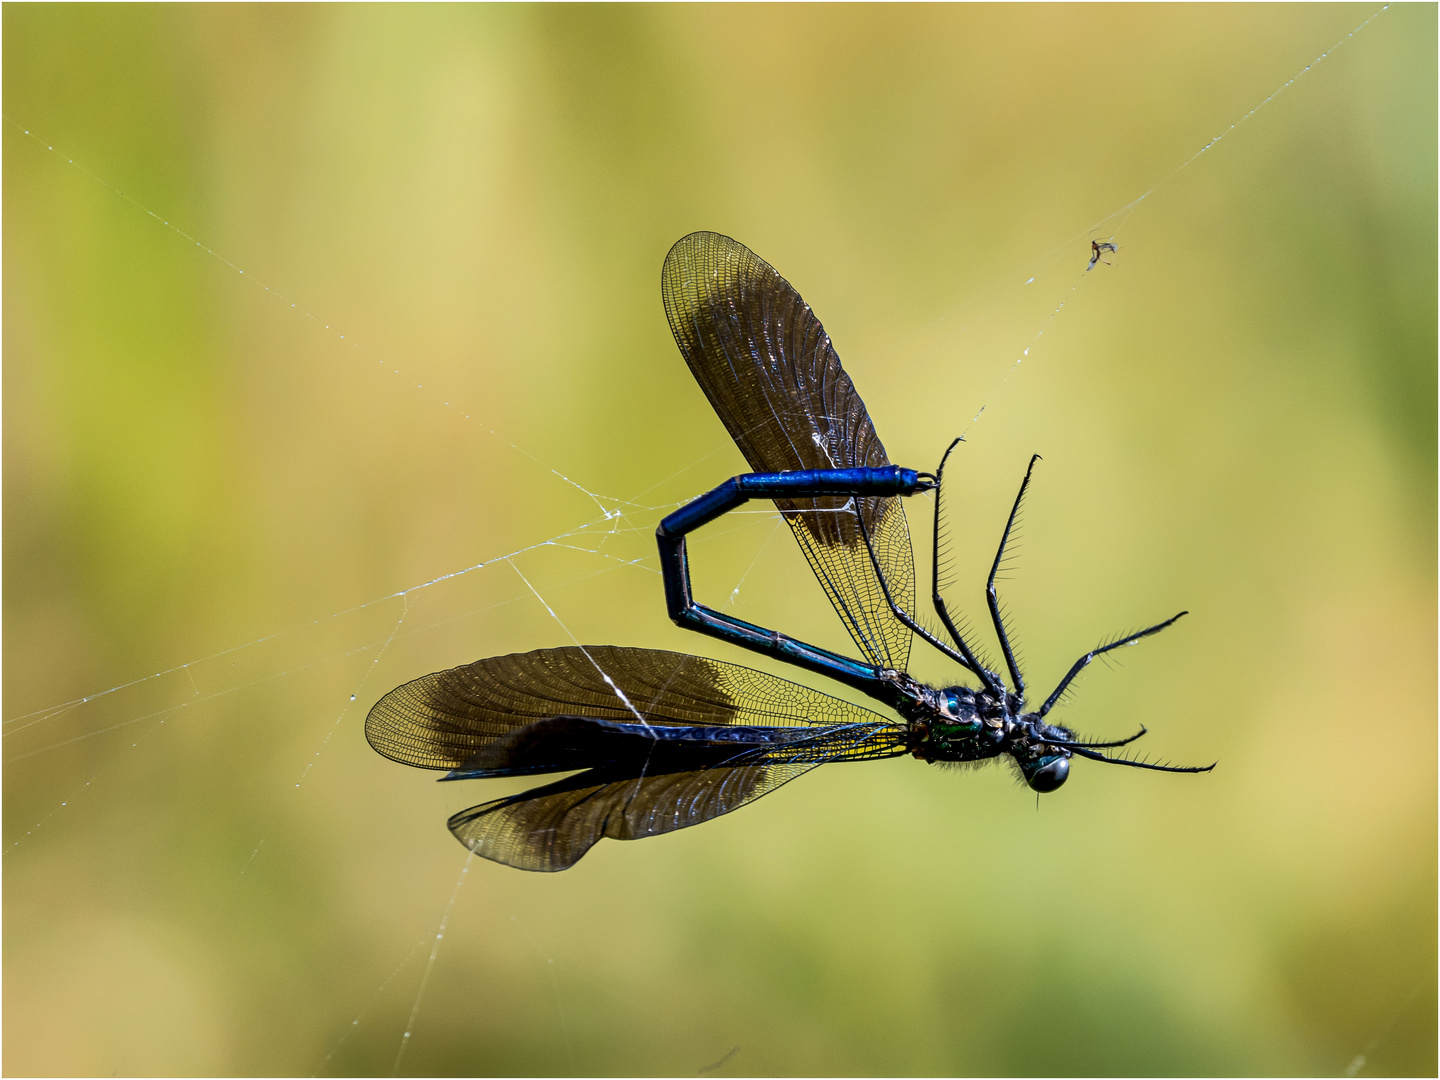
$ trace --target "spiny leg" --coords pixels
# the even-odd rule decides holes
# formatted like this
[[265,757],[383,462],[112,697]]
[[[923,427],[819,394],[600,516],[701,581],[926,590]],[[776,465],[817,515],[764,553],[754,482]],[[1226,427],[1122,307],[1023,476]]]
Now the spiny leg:
[[1130,645],[1143,638],[1159,632],[1169,626],[1189,612],[1183,611],[1169,619],[1109,644],[1092,650],[1078,659],[1038,712],[1037,716],[1043,718],[1053,707],[1074,678],[1097,657],[1118,648]]
[[1040,460],[1040,455],[1034,454],[1030,462],[1005,527],[987,583],[987,600],[993,624],[1001,645],[1003,654],[1015,687],[1016,694],[1023,706],[1025,695],[1025,685],[1013,652],[1003,620],[1000,613],[995,581],[1001,563],[1004,557],[1012,529],[1031,477],[1035,463]]
[[860,531],[883,595],[893,615],[905,626],[941,652],[984,680],[988,674],[967,651],[963,654],[950,647],[916,622],[893,598],[884,572],[880,564],[862,510],[856,503],[856,516]]
[[987,690],[997,695],[1003,693],[1003,688],[997,676],[980,663],[951,618],[948,608],[940,591],[939,578],[941,510],[940,500],[943,487],[943,471],[951,453],[962,440],[964,436],[954,439],[945,452],[935,474],[936,479],[932,553],[932,603],[944,627],[966,661],[964,665],[981,679]]
[[1136,741],[1147,733],[1148,729],[1142,725],[1140,731],[1123,739],[1107,741],[1094,741],[1062,740],[1046,739],[1045,745],[1058,746],[1074,749],[1091,749],[1120,747]]
[[1184,767],[1157,764],[1122,758],[1112,758],[1091,750],[1079,748],[1072,748],[1072,753],[1096,761],[1158,771],[1181,773],[1201,773],[1211,771],[1217,763],[1212,763],[1206,766]]

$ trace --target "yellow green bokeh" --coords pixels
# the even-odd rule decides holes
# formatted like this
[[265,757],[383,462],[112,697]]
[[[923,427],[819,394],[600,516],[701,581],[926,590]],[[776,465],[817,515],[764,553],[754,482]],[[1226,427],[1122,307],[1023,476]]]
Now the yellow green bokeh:
[[[4,10],[4,1067],[7,1074],[390,1074],[418,1074],[752,1075],[1436,1073],[1436,7],[1393,5],[1307,71],[1379,6],[6,6]],[[1086,765],[1041,805],[1001,769],[957,773],[906,760],[822,769],[732,817],[642,844],[605,843],[560,876],[466,862],[443,820],[505,785],[445,784],[377,757],[360,733],[366,708],[398,682],[482,656],[580,641],[679,649],[764,666],[665,620],[651,534],[664,512],[745,468],[671,342],[658,295],[661,259],[693,229],[725,231],[777,266],[823,319],[895,462],[930,469],[954,434],[951,603],[982,619],[982,578],[1029,454],[1043,454],[1004,594],[1033,684],[1048,687],[1098,639],[1189,609],[1188,619],[1082,678],[1064,721],[1111,738],[1146,724],[1151,754],[1220,767],[1201,778]],[[697,591],[745,618],[839,648],[843,635],[784,529],[763,512],[714,525],[692,544]],[[916,498],[909,514],[924,575],[931,503]],[[1113,236],[1119,252],[1087,274],[1090,237]],[[918,674],[954,677],[917,652]]]

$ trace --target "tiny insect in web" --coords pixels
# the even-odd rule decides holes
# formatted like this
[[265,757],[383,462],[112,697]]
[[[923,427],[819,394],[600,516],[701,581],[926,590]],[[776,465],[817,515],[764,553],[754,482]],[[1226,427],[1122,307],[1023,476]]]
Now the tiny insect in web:
[[[734,811],[822,764],[907,756],[938,764],[1007,760],[1036,794],[1055,791],[1067,780],[1073,757],[1164,772],[1199,773],[1215,767],[1157,764],[1104,752],[1131,744],[1147,731],[1110,741],[1086,740],[1046,719],[1072,682],[1094,659],[1172,626],[1184,612],[1081,655],[1038,709],[1027,711],[1027,689],[1001,610],[995,582],[1039,455],[1033,456],[1004,528],[986,585],[987,605],[1009,679],[984,664],[951,615],[939,588],[940,504],[946,464],[960,439],[951,442],[934,474],[891,465],[864,406],[821,324],[795,289],[766,262],[729,237],[701,231],[676,242],[662,268],[662,297],[672,333],[695,378],[752,468],[665,517],[656,531],[668,615],[676,624],[840,682],[891,709],[899,720],[752,668],[682,653],[617,646],[574,646],[493,657],[417,679],[386,694],[366,717],[366,737],[378,753],[404,764],[447,771],[444,781],[573,772],[562,780],[462,810],[447,822],[455,837],[480,856],[528,871],[568,869],[602,838],[629,840],[675,831]],[[773,500],[863,658],[847,657],[709,608],[693,598],[685,536],[753,499]],[[936,502],[930,600],[948,641],[927,630],[913,617],[916,572],[902,499],[933,490]],[[914,636],[959,665],[978,685],[929,686],[907,673]]]
[[1092,254],[1086,269],[1088,273],[1099,261],[1107,265],[1111,265],[1110,261],[1102,258],[1103,253],[1114,253],[1118,251],[1117,246],[1110,242],[1092,240],[1091,245]]

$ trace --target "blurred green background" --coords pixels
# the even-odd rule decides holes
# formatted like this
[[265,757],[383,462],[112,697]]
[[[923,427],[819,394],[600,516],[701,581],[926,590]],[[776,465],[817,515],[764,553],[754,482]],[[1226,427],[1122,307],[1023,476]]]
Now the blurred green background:
[[[1394,6],[1235,129],[1229,127],[1378,8],[1322,7],[8,6],[4,8],[4,1067],[6,1074],[391,1073],[422,1074],[695,1074],[730,1055],[712,1074],[1436,1073],[1436,7]],[[952,604],[981,615],[983,573],[1030,452],[1044,454],[1006,594],[1032,682],[1048,688],[1090,644],[1188,607],[1190,618],[1083,679],[1063,721],[1112,738],[1147,723],[1150,753],[1220,768],[1199,778],[1086,765],[1041,805],[1006,772],[952,773],[907,760],[823,769],[734,816],[642,844],[603,843],[567,874],[533,875],[474,860],[444,830],[447,814],[505,792],[505,784],[446,784],[378,758],[362,740],[364,711],[396,683],[486,655],[582,641],[680,649],[766,666],[665,620],[651,536],[662,513],[745,467],[670,341],[657,286],[668,245],[701,227],[732,234],[775,265],[817,310],[898,463],[931,468],[951,436],[969,432],[954,471]],[[714,525],[691,546],[700,597],[834,648],[848,644],[783,528],[763,512]],[[1113,264],[1084,273],[1090,236],[1115,237]],[[928,557],[929,500],[912,500],[918,558]],[[917,650],[916,673],[942,681],[954,672]]]

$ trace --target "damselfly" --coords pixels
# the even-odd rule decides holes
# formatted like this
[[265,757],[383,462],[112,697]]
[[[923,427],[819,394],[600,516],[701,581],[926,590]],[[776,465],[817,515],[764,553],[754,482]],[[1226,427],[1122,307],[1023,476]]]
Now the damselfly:
[[[447,823],[456,837],[478,855],[522,869],[552,872],[570,867],[601,838],[634,839],[683,829],[740,808],[821,764],[909,755],[930,763],[1009,760],[1033,791],[1050,793],[1066,781],[1073,756],[1171,773],[1213,769],[1157,764],[1106,754],[1146,733],[1106,742],[1082,740],[1046,718],[1074,679],[1093,659],[1169,627],[1181,614],[1083,654],[1039,707],[1027,712],[1027,688],[1001,614],[995,583],[1036,459],[1032,458],[1002,535],[985,592],[1009,681],[984,663],[954,621],[939,590],[940,500],[948,450],[934,474],[893,466],[821,323],[794,289],[772,267],[731,238],[701,231],[679,240],[663,262],[662,297],[674,338],[703,391],[755,472],[733,478],[663,519],[656,533],[668,612],[677,624],[835,680],[890,708],[898,720],[752,668],[681,653],[615,646],[575,646],[494,657],[420,678],[386,694],[367,716],[366,737],[378,753],[411,766],[447,770],[446,781],[576,771],[565,779],[461,811]],[[685,536],[753,498],[773,500],[864,659],[846,657],[706,607],[692,597]],[[902,498],[935,492],[935,538],[930,597],[947,641],[914,619],[915,571]],[[906,673],[913,635],[943,653],[979,684],[930,687]]]

